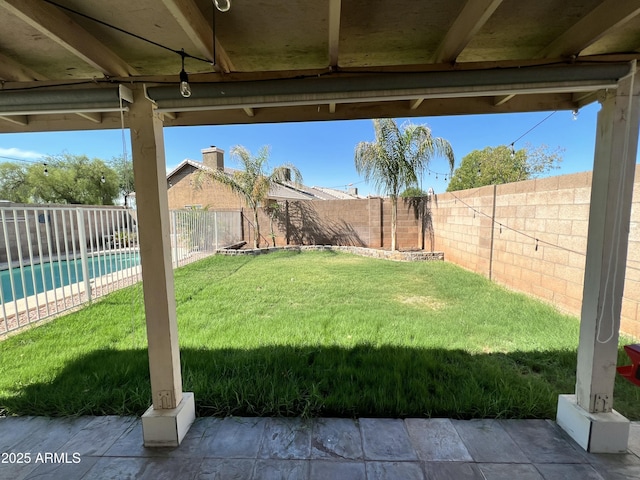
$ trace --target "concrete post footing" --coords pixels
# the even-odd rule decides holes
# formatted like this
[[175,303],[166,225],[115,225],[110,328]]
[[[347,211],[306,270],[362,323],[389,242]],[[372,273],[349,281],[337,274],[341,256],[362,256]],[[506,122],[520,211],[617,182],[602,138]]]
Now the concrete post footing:
[[559,395],[557,414],[557,424],[566,432],[586,451],[592,453],[626,453],[628,444],[630,425],[630,421],[615,410],[609,413],[590,413],[578,406],[575,395]]
[[142,416],[143,438],[145,447],[177,447],[184,438],[195,418],[195,405],[194,394],[191,392],[184,392],[182,400],[176,408],[171,409],[155,410],[152,405]]

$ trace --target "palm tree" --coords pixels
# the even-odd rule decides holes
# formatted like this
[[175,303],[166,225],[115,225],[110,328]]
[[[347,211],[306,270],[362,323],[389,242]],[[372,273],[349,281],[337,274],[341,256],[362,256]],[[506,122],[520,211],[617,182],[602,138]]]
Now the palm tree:
[[423,125],[405,124],[401,130],[393,119],[373,119],[376,140],[372,142],[360,142],[355,149],[355,167],[358,173],[364,176],[366,181],[372,181],[375,187],[379,192],[389,195],[392,205],[391,228],[391,249],[396,251],[397,247],[396,235],[397,229],[397,199],[401,190],[408,187],[417,186],[418,176],[429,163],[432,158],[436,155],[445,157],[448,161],[452,172],[454,165],[454,156],[452,148],[448,141],[439,137],[433,137],[429,128]]
[[243,169],[229,174],[219,170],[203,171],[205,175],[229,187],[236,193],[241,196],[247,205],[253,212],[255,229],[254,248],[259,248],[260,240],[260,230],[258,212],[259,207],[267,207],[266,203],[271,187],[275,184],[291,181],[292,175],[295,184],[300,184],[302,180],[301,172],[293,165],[286,164],[276,167],[268,174],[269,147],[265,146],[261,148],[257,155],[253,156],[245,147],[238,145],[231,149],[231,156],[242,165]]

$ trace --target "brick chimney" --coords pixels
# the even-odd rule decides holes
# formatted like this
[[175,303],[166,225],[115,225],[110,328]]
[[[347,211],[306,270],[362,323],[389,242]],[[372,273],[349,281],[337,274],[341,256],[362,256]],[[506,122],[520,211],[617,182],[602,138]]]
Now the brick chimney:
[[201,151],[203,158],[203,164],[208,167],[212,169],[220,170],[220,171],[224,170],[224,151],[220,149],[215,146],[211,146],[211,147],[203,149]]

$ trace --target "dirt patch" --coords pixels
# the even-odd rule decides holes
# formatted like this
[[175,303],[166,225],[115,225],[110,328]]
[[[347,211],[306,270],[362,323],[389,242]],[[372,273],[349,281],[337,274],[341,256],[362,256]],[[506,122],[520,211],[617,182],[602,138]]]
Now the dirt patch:
[[427,308],[435,311],[440,310],[446,306],[446,303],[436,298],[429,296],[401,296],[396,299],[401,303],[414,306],[419,307]]

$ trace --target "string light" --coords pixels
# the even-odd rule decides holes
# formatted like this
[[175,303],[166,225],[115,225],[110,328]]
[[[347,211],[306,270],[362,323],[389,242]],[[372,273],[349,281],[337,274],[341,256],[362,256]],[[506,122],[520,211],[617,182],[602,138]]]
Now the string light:
[[226,12],[230,10],[231,4],[230,0],[214,0],[214,3],[217,9],[221,12]]
[[426,172],[428,176],[435,175],[435,179],[438,180],[440,176],[444,177],[445,182],[446,181],[450,178],[451,174],[451,172],[438,172],[428,168],[425,168]]
[[514,141],[510,143],[512,159],[513,158],[515,157],[515,143],[516,143],[527,135],[539,126],[546,121],[558,111],[554,111],[551,113],[532,127],[515,140]]
[[43,164],[44,168],[44,172],[43,172],[46,177],[47,175],[48,177],[49,173],[47,166],[47,163],[45,163]]
[[576,108],[575,107],[572,111],[572,119],[573,121],[577,121],[578,120],[579,110]]
[[183,97],[186,98],[190,97],[192,93],[188,80],[188,75],[185,70],[184,66],[186,53],[185,55],[184,49],[180,52],[182,63],[182,68],[179,75],[180,81],[180,92]]
[[104,173],[102,173],[100,181],[104,184],[106,181],[106,177],[105,179]]
[[566,247],[539,239],[539,238],[521,231],[508,226],[497,221],[491,216],[473,207],[458,197],[453,193],[450,194],[454,197],[454,202],[460,201],[465,206],[473,211],[474,217],[476,213],[492,220],[493,224],[498,224],[500,228],[500,233],[502,233],[502,227],[515,233],[535,241],[535,249],[537,252],[540,244],[542,244],[569,252],[584,256],[585,252],[580,252]]

